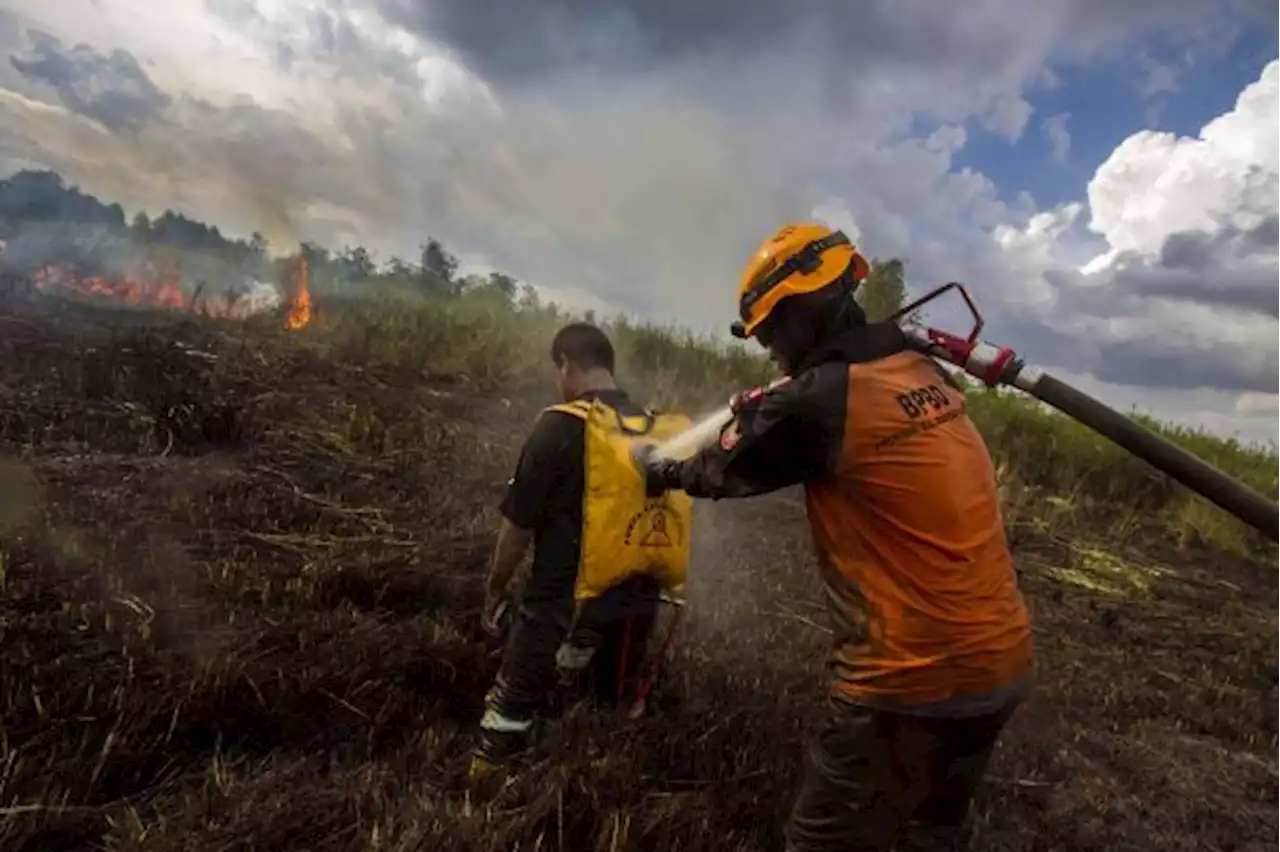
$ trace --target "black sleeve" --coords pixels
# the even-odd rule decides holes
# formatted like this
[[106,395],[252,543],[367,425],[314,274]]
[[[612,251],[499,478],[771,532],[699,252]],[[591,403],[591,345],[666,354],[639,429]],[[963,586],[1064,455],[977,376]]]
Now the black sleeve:
[[670,484],[695,497],[732,498],[753,496],[798,484],[819,476],[832,469],[839,458],[847,401],[847,365],[835,363],[824,365],[754,396],[722,431],[718,440],[671,471]]
[[578,450],[584,432],[582,422],[572,415],[552,411],[541,415],[522,448],[515,473],[509,481],[505,496],[499,508],[503,516],[517,527],[528,530],[535,528],[541,519],[549,495],[563,477],[567,464]]

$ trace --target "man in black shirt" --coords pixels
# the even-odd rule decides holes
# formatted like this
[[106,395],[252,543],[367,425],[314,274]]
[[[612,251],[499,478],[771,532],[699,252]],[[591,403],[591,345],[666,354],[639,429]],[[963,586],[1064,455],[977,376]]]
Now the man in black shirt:
[[[657,614],[658,583],[644,574],[624,581],[583,606],[575,619],[574,591],[579,567],[583,530],[586,428],[583,420],[563,410],[545,410],[525,443],[500,508],[502,517],[489,571],[483,615],[485,630],[496,634],[509,585],[531,541],[534,547],[532,565],[506,640],[501,668],[486,699],[479,740],[472,759],[472,777],[487,776],[526,747],[535,714],[556,681],[557,675],[587,668],[598,696],[612,698],[619,693],[618,675],[630,679]],[[551,345],[560,394],[566,402],[599,400],[625,417],[645,414],[614,382],[614,348],[601,329],[586,323],[572,323],[559,330]],[[628,671],[620,674],[618,661],[624,645]]]

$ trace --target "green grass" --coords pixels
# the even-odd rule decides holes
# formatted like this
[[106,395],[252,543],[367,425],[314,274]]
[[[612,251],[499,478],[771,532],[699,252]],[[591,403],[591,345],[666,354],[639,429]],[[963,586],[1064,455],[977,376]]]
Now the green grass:
[[[337,304],[327,313],[322,302],[315,329],[308,330],[319,345],[337,347],[336,355],[348,354],[352,360],[448,374],[461,373],[481,388],[545,387],[552,375],[548,352],[549,340],[562,324],[577,318],[551,305],[513,306],[485,295],[431,299],[404,292]],[[722,405],[734,390],[760,384],[774,375],[770,362],[738,344],[720,344],[708,336],[699,336],[675,327],[665,327],[619,319],[599,323],[608,331],[617,351],[619,380],[653,405],[708,411]]]
[[[994,457],[1024,485],[1082,503],[1107,513],[1118,532],[1144,518],[1159,521],[1184,544],[1203,541],[1240,554],[1259,554],[1268,550],[1267,543],[1245,525],[1087,427],[1020,395],[977,388],[968,391],[971,414],[986,438]],[[1272,499],[1277,495],[1277,456],[1274,448],[1253,447],[1137,414],[1138,422]]]
[[[968,392],[971,414],[982,431],[1002,474],[1038,494],[1066,499],[1076,509],[1106,517],[1117,534],[1140,525],[1160,524],[1182,544],[1207,543],[1236,553],[1257,555],[1270,552],[1269,545],[1238,521],[1090,429],[1021,395],[974,386]],[[573,317],[552,305],[512,305],[483,292],[465,297],[430,300],[405,290],[342,305],[322,314],[308,334],[318,346],[337,347],[336,356],[440,374],[457,373],[482,389],[544,388],[551,377],[546,347],[556,328]],[[758,385],[774,375],[771,364],[749,348],[697,336],[681,329],[623,320],[602,321],[618,351],[620,381],[654,405],[677,407],[696,415],[718,408],[736,389]],[[1135,414],[1139,422],[1266,495],[1276,498],[1278,461],[1275,447],[1252,446]]]

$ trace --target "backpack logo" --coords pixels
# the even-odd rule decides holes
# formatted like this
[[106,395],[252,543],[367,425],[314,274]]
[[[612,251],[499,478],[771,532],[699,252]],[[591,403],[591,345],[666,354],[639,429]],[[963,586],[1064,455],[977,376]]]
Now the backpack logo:
[[[645,509],[632,516],[627,526],[623,542],[628,546],[635,545],[645,548],[669,548],[675,546],[679,533],[680,517],[666,505],[664,500],[646,501]],[[676,524],[676,530],[672,529],[671,524]]]
[[666,528],[666,512],[658,512],[653,514],[649,532],[641,538],[639,543],[641,547],[669,547],[673,544]]

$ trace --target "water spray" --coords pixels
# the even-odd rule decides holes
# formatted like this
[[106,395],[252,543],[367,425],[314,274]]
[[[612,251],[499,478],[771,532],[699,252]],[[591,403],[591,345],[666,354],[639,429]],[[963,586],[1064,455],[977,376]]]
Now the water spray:
[[[1247,524],[1272,541],[1280,540],[1280,509],[1276,502],[1128,417],[1040,369],[1026,364],[1011,348],[995,346],[979,338],[985,320],[963,285],[951,281],[902,308],[889,320],[900,322],[911,348],[959,368],[991,388],[1002,386],[1015,388],[1056,409],[1108,439]],[[964,337],[916,323],[912,319],[922,306],[951,291],[959,292],[974,322],[968,335]],[[705,417],[687,431],[654,448],[654,458],[683,458],[710,444],[733,416],[728,406]]]
[[701,419],[681,433],[655,446],[650,457],[656,460],[681,460],[690,456],[714,441],[733,416],[732,408],[728,404]]

